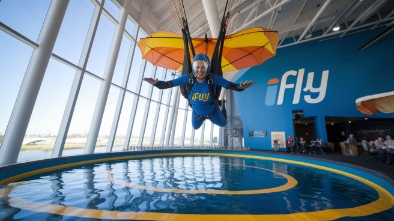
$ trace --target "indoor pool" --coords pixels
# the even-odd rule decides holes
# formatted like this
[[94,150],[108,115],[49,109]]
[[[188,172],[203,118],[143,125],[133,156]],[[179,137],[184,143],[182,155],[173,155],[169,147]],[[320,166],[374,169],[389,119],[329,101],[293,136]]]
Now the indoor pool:
[[29,171],[19,173],[2,180],[0,191],[0,220],[124,220],[344,220],[394,220],[394,201],[392,184],[384,179],[356,168],[349,167],[332,162],[320,161],[291,156],[248,152],[222,151],[198,151],[174,152],[132,152],[114,155],[108,154],[99,158],[58,164],[35,166],[31,165]]

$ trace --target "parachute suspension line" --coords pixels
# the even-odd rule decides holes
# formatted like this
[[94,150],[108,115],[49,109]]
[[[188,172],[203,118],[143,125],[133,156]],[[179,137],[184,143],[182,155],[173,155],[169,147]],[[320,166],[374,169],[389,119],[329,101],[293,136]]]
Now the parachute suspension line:
[[189,29],[188,22],[185,9],[184,7],[184,3],[183,0],[181,0],[182,7],[183,11],[183,29],[185,30],[188,43],[189,43],[190,51],[191,49],[192,57],[194,57],[195,56],[195,52],[194,47],[192,43],[192,39],[191,38]]
[[227,9],[229,0],[226,0],[226,5],[224,10],[220,27],[217,42],[216,42],[212,56],[211,69],[211,73],[215,73],[221,76],[223,76],[223,74],[221,66],[221,59],[224,42],[225,38],[226,28],[226,19],[228,14]]
[[[179,22],[183,40],[184,52],[184,56],[182,66],[182,75],[189,74],[190,74],[190,77],[189,82],[192,82],[194,78],[193,79],[194,75],[190,73],[192,73],[192,67],[190,53],[189,48],[194,57],[195,54],[194,47],[192,43],[192,39],[191,39],[186,13],[183,0],[173,0],[172,4],[172,8]],[[188,89],[185,85],[181,85],[180,88],[182,96],[188,100],[189,100],[188,97],[189,93]],[[190,101],[189,104],[190,106]]]
[[235,1],[230,1],[230,5],[229,16],[226,23],[227,27],[229,25],[232,19],[237,12],[238,8],[241,6],[241,2],[243,1],[239,1],[236,3],[233,2]]
[[[181,13],[179,9],[180,0],[172,1],[174,0],[165,0],[167,7],[170,11],[173,18],[176,22],[177,26],[181,29],[182,29],[182,17],[180,13]],[[175,3],[177,2],[178,4]]]

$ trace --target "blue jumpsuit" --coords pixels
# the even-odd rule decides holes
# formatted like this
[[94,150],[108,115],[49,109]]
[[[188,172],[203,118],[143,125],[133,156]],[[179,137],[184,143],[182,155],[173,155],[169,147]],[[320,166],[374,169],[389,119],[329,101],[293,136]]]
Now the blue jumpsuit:
[[[192,106],[193,111],[192,118],[192,125],[194,129],[200,128],[205,119],[200,117],[206,117],[212,114],[210,121],[216,125],[222,127],[226,125],[227,121],[220,109],[217,103],[213,103],[213,97],[210,93],[208,82],[206,79],[203,83],[199,83],[196,79],[189,93],[189,100]],[[225,88],[229,86],[231,82],[227,80],[220,76],[213,74],[214,89],[218,86]],[[174,86],[185,85],[187,88],[189,78],[189,74],[187,74],[173,80],[172,81]],[[242,89],[238,86],[237,90],[241,91]],[[202,116],[198,117],[197,115]]]

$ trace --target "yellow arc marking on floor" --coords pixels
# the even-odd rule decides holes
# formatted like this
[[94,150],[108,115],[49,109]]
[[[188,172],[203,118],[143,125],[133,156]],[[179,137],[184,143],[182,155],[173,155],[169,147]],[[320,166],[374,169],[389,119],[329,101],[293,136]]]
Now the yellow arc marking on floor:
[[289,175],[259,167],[256,166],[238,165],[239,166],[259,169],[269,171],[281,175],[287,179],[287,183],[281,186],[271,188],[254,190],[231,191],[227,190],[213,190],[191,189],[168,189],[160,188],[152,186],[145,186],[141,185],[120,180],[114,179],[111,174],[111,171],[109,170],[106,171],[107,175],[107,179],[113,183],[116,184],[138,189],[159,192],[185,193],[186,194],[224,194],[228,195],[261,194],[277,192],[285,191],[294,187],[298,184],[298,181]]
[[[12,191],[12,185],[2,189],[0,192],[0,197],[8,199],[10,206],[26,210],[55,214],[65,216],[73,216],[86,218],[107,219],[123,219],[146,220],[215,220],[219,221],[226,220],[234,221],[245,220],[269,220],[273,221],[292,220],[333,220],[344,217],[354,217],[365,216],[384,211],[392,208],[394,204],[394,197],[386,190],[372,182],[361,177],[342,171],[322,166],[291,160],[281,159],[272,157],[232,154],[202,153],[171,153],[167,154],[153,154],[134,156],[118,157],[87,161],[62,165],[65,168],[85,164],[100,162],[105,162],[113,160],[160,157],[169,156],[217,156],[234,157],[276,161],[307,166],[323,170],[329,171],[349,177],[365,184],[371,187],[377,191],[379,198],[370,203],[352,208],[332,209],[319,211],[292,213],[293,214],[263,214],[259,215],[245,214],[178,214],[166,213],[144,212],[125,212],[101,210],[78,208],[77,207],[56,205],[28,201],[17,197],[11,197],[7,194]],[[10,177],[7,181],[13,180],[14,181],[33,174],[29,171],[28,173],[17,175],[17,177]],[[60,168],[59,165],[54,167],[36,170],[34,174],[45,172]]]

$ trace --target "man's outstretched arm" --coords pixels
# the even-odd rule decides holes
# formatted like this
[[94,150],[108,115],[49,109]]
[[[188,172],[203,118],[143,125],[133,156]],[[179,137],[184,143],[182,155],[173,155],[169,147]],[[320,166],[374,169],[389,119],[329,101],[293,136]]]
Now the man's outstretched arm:
[[165,89],[169,88],[174,87],[174,85],[173,81],[159,81],[158,79],[148,78],[144,78],[143,80],[151,84],[160,89]]
[[231,82],[226,88],[227,89],[238,91],[242,91],[247,88],[248,88],[254,84],[254,81],[250,80],[250,81],[241,82],[240,84],[235,84]]

